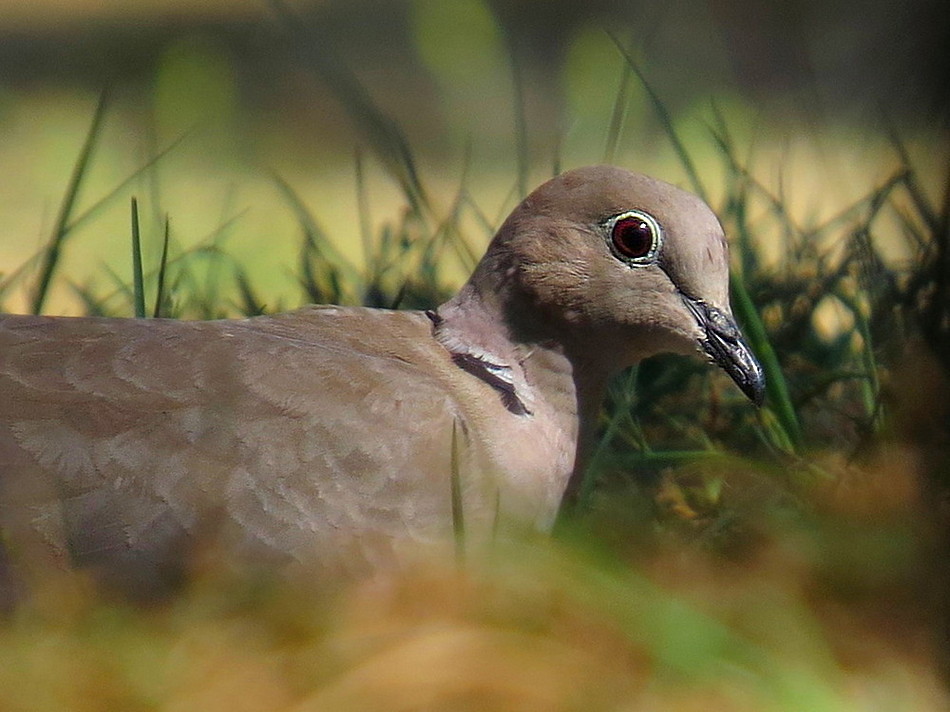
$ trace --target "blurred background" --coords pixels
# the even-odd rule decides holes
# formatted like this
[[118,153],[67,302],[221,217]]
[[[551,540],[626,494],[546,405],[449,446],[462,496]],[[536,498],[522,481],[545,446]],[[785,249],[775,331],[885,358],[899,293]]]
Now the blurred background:
[[[117,236],[128,234],[128,194],[138,194],[147,217],[171,216],[174,237],[189,246],[226,224],[230,251],[255,260],[257,279],[268,293],[292,302],[285,271],[295,258],[297,221],[274,189],[275,174],[292,186],[315,212],[345,253],[359,257],[358,223],[392,220],[402,196],[393,174],[397,141],[411,155],[423,183],[437,204],[447,207],[463,182],[491,221],[506,211],[516,196],[559,168],[609,160],[682,184],[685,174],[643,85],[632,75],[625,51],[651,84],[715,194],[719,187],[717,149],[709,134],[715,110],[728,126],[745,166],[789,204],[800,219],[816,224],[886,179],[896,160],[889,133],[901,136],[927,186],[938,181],[946,154],[949,15],[940,1],[751,3],[733,0],[663,2],[612,0],[577,3],[522,0],[370,0],[317,2],[120,0],[8,0],[0,8],[0,162],[7,174],[0,187],[0,271],[8,273],[48,243],[100,93],[109,90],[108,107],[76,203],[77,215],[96,207],[71,233],[68,251],[75,281],[83,282],[105,262],[114,270],[127,269]],[[369,211],[357,207],[356,154],[362,154]],[[79,309],[62,284],[53,291],[58,311]],[[10,307],[26,306],[14,288],[7,291]]]
[[96,594],[86,578],[73,579],[0,625],[0,709],[381,709],[948,710],[950,628],[950,6],[939,0],[792,0],[776,4],[738,0],[314,0],[3,0],[0,4],[0,306],[7,311],[130,316],[141,311],[133,284],[132,233],[141,233],[146,311],[195,319],[258,313],[316,301],[430,308],[459,286],[503,218],[525,192],[560,169],[606,161],[648,173],[702,194],[720,216],[733,247],[733,306],[768,374],[768,400],[756,413],[725,378],[693,359],[657,358],[621,375],[611,389],[578,520],[559,539],[505,543],[497,557],[464,571],[427,565],[393,580],[350,586],[339,597],[321,598],[309,589],[241,581],[205,562],[181,598],[144,611]]

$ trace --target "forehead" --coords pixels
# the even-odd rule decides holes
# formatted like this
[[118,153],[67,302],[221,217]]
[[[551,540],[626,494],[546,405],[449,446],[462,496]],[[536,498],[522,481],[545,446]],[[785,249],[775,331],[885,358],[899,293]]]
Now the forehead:
[[650,213],[667,229],[674,229],[679,226],[696,229],[718,229],[718,222],[709,208],[696,196],[675,186],[644,175],[609,166],[595,166],[566,172],[539,187],[526,201],[533,212],[559,217],[568,221],[590,225],[599,223],[615,215],[630,210],[640,210]]
[[540,188],[529,199],[533,209],[584,228],[592,227],[615,215],[631,210],[645,211],[655,218],[663,232],[664,240],[660,255],[660,265],[683,290],[695,294],[707,294],[721,305],[727,304],[728,251],[720,223],[710,208],[698,197],[671,184],[614,167],[601,166],[570,171],[554,179]]

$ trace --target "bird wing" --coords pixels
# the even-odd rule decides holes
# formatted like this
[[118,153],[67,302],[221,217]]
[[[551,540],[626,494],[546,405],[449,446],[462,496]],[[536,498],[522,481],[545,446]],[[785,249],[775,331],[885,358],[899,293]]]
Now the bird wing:
[[422,313],[312,307],[281,315],[209,322],[8,316],[0,318],[0,523],[7,531],[33,532],[80,563],[101,564],[151,586],[183,547],[209,527],[245,550],[265,550],[294,558],[310,557],[346,538],[361,538],[365,556],[371,559],[373,547],[399,537],[424,537],[451,530],[452,432],[462,421],[441,376],[453,367],[446,352],[431,337],[431,324]]

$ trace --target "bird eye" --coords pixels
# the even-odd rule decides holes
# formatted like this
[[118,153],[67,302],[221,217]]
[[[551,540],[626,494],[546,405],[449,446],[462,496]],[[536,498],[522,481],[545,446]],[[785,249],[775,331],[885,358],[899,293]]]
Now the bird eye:
[[613,218],[610,230],[610,237],[613,249],[619,257],[631,260],[641,261],[647,258],[652,258],[659,246],[660,232],[659,225],[651,215],[637,211],[632,211]]

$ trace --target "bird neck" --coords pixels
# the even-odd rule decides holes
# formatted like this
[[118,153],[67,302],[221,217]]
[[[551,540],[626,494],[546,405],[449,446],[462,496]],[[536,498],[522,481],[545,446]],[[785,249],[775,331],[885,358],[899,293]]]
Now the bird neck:
[[536,325],[523,323],[517,316],[526,312],[519,308],[517,292],[508,285],[495,283],[490,290],[473,279],[453,298],[431,313],[435,337],[451,354],[459,366],[481,377],[501,392],[510,411],[529,415],[540,402],[574,422],[573,431],[577,433],[579,452],[582,457],[594,437],[597,415],[605,391],[608,374],[597,361],[581,356],[578,348],[553,334],[546,334]]

